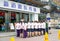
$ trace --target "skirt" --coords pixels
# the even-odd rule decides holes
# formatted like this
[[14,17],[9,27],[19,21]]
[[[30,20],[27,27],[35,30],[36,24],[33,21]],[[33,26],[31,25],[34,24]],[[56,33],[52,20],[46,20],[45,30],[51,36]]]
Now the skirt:
[[31,29],[27,29],[27,32],[31,32]]

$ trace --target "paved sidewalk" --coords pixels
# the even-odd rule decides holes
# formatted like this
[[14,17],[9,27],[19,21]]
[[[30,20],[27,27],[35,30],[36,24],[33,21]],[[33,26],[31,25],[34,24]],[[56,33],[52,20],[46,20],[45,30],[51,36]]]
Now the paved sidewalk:
[[13,36],[17,34],[14,32],[1,32],[0,34],[0,38],[3,37]]
[[[36,36],[38,37],[34,36],[36,37],[26,38],[17,38],[16,36],[6,37],[0,38],[0,41],[10,41],[10,38],[13,37],[15,38],[15,41],[44,41],[44,35],[40,36]],[[51,32],[52,30],[52,34],[49,34],[49,41],[56,41],[60,41],[60,40],[58,40],[58,29],[52,29]]]
[[[35,37],[27,38],[22,39],[24,38],[19,38],[15,37],[15,40],[18,41],[18,40],[21,41],[44,41],[44,35]],[[60,41],[60,40],[58,40],[58,29],[51,29],[52,34],[49,34],[49,41],[56,41]]]

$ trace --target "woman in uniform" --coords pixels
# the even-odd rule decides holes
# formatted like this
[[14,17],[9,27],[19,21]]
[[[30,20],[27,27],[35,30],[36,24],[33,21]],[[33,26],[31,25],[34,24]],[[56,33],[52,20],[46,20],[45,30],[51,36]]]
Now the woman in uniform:
[[45,34],[46,23],[44,22],[41,24],[43,25],[42,30],[43,28],[43,34]]
[[24,22],[21,22],[21,33],[20,31],[21,35],[21,38],[23,38],[23,34],[24,28]]
[[17,37],[20,37],[20,29],[18,21],[16,24],[15,22],[15,26],[17,33]]
[[37,23],[39,24],[39,37],[41,34],[42,29],[41,26],[41,22]]
[[32,25],[31,29],[32,33],[31,31],[32,34],[32,38],[34,35],[34,22],[32,22],[31,25]]
[[32,31],[33,33],[32,28],[32,22],[30,22],[30,27],[31,33],[30,31],[31,34],[31,38],[32,36]]
[[39,22],[37,22],[37,35],[39,35]]
[[27,23],[24,23],[24,25],[23,30],[24,28],[23,33],[23,38],[26,38],[27,36]]
[[35,36],[39,35],[38,34],[38,31],[37,22],[35,22]]
[[38,36],[40,36],[40,30],[41,32],[40,25],[40,24],[39,21],[37,25],[38,29]]
[[31,31],[30,22],[28,22],[27,31],[28,37],[31,37]]

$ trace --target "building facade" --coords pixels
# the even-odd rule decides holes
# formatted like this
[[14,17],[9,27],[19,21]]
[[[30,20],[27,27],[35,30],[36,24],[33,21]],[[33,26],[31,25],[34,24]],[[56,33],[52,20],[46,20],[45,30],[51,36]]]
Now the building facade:
[[[56,24],[57,20],[60,20],[60,17],[59,16],[60,14],[59,14],[59,11],[57,10],[57,7],[55,5],[51,4],[51,2],[49,0],[3,0],[0,2],[0,25],[5,23],[6,29],[7,31],[9,31],[8,23],[15,23],[15,22],[20,22],[21,21],[21,19],[24,19],[25,22],[28,22],[28,21],[40,21],[40,20],[46,20],[47,19],[47,15],[50,15],[48,16],[48,19],[51,19],[52,22],[55,22]],[[1,32],[2,31],[2,28],[0,27]],[[55,8],[56,8],[56,9]],[[56,22],[55,21],[56,21]]]
[[[12,23],[19,22],[22,20],[20,19],[24,19],[25,22],[32,21],[38,21],[38,14],[40,14],[40,8],[28,5],[24,4],[11,1],[3,0],[0,2],[0,25],[3,24],[5,24],[5,28],[8,32],[9,30],[9,28],[8,23]],[[2,27],[0,27],[0,31],[2,31]]]

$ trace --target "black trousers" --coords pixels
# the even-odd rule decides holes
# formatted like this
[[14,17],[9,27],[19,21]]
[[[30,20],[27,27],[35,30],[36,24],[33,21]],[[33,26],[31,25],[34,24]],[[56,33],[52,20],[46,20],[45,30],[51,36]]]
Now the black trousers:
[[17,30],[17,37],[20,37],[20,30]]

